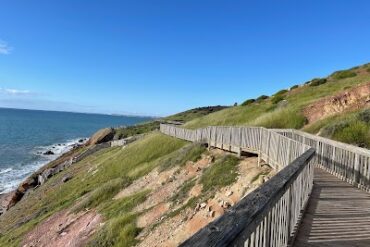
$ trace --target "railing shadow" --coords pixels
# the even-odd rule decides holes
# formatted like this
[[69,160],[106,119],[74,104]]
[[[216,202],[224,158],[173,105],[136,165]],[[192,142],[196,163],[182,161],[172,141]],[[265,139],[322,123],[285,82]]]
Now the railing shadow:
[[315,182],[306,213],[298,232],[294,246],[370,246],[370,194],[357,189],[349,184],[342,181],[319,168],[315,168]]

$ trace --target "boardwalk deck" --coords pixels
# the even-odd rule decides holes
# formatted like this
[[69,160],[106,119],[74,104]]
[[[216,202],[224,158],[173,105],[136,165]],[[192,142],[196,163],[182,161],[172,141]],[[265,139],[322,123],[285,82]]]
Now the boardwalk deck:
[[322,247],[333,246],[339,247],[344,246],[370,246],[370,194],[356,188],[319,168],[315,168],[314,173],[314,185],[307,209],[297,235],[294,245],[296,247],[314,247],[318,246]]

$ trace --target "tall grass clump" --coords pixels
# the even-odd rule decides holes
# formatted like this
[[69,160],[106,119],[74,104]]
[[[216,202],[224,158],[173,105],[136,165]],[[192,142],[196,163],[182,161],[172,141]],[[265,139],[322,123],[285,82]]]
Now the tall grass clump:
[[261,116],[250,122],[250,124],[256,126],[260,126],[268,128],[293,128],[298,129],[302,127],[303,127],[307,120],[306,119],[300,112],[290,109],[282,108],[284,109],[277,109],[269,113],[267,113]]
[[160,165],[159,170],[162,171],[168,169],[177,165],[184,166],[187,161],[191,161],[194,162],[200,159],[201,158],[201,154],[205,152],[206,148],[202,145],[198,143],[193,143],[187,145],[172,153],[172,154],[160,161]]
[[74,209],[77,211],[79,211],[85,208],[89,208],[94,207],[105,201],[110,199],[116,194],[125,186],[127,186],[130,182],[130,180],[126,177],[122,177],[124,178],[117,178],[109,181],[98,187],[89,194],[85,196],[88,196],[80,202]]
[[360,147],[366,147],[364,148],[370,147],[370,125],[367,124],[361,121],[357,121],[350,124],[350,125],[335,133],[334,132],[333,138],[336,140],[354,145],[356,145]]
[[203,186],[203,190],[204,192],[217,190],[218,189],[231,184],[236,181],[237,173],[237,166],[239,162],[238,158],[232,155],[227,155],[218,160],[210,167],[206,169],[201,178],[200,182]]
[[100,207],[100,211],[102,211],[105,217],[109,219],[104,226],[95,236],[91,241],[88,246],[93,247],[104,246],[111,247],[127,247],[135,245],[137,242],[136,237],[140,231],[140,230],[136,225],[137,214],[131,212],[136,206],[145,201],[146,198],[150,191],[151,190],[144,190],[130,196],[116,200],[110,203],[105,205],[104,207]]

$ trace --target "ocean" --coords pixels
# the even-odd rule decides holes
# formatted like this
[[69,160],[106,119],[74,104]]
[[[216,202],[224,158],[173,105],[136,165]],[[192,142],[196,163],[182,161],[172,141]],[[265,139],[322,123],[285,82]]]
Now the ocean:
[[[73,145],[82,139],[89,137],[99,129],[107,127],[127,126],[150,120],[152,118],[146,117],[122,116],[91,114],[30,110],[10,109],[0,108],[0,194],[7,192],[13,189],[28,176],[45,164],[55,159],[63,153],[71,149]],[[54,155],[47,155],[43,154],[48,150],[53,151]]]

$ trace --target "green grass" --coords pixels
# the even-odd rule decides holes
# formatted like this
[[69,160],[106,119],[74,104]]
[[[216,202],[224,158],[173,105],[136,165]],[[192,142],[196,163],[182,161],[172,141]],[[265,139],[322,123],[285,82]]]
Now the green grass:
[[268,128],[293,128],[298,129],[302,127],[303,127],[306,122],[306,118],[301,114],[291,109],[287,109],[283,108],[284,109],[277,109],[273,111],[260,116],[261,117],[257,117],[254,121],[250,122],[250,125],[256,126],[260,126]]
[[329,117],[315,123],[304,128],[304,130],[310,133],[315,134],[320,133],[320,136],[351,144],[356,145],[361,147],[370,148],[370,109],[366,109],[358,111],[342,113],[342,114]]
[[104,213],[106,219],[110,219],[105,225],[102,230],[99,231],[91,241],[88,246],[94,247],[97,246],[104,246],[125,247],[131,246],[137,243],[135,238],[140,231],[140,229],[136,227],[136,221],[138,214],[130,213],[136,206],[145,201],[146,198],[150,191],[151,190],[145,190],[135,194],[131,196],[116,200],[111,203],[107,203],[99,207]]
[[[346,78],[338,80],[327,79],[327,83],[312,87],[308,85],[304,85],[290,92],[286,93],[285,98],[287,101],[287,105],[284,110],[293,114],[295,119],[292,121],[283,119],[285,123],[272,123],[272,117],[277,121],[281,121],[281,118],[273,116],[266,116],[267,122],[264,126],[279,126],[283,128],[288,128],[294,126],[298,128],[302,127],[302,113],[303,108],[321,98],[333,95],[346,89],[366,83],[370,80],[370,75],[365,73],[359,73],[354,77]],[[264,99],[248,105],[230,108],[195,119],[185,124],[185,127],[193,129],[214,125],[218,126],[223,125],[255,125],[260,123],[256,119],[266,115],[270,115],[274,106],[271,100]]]
[[160,162],[161,164],[159,168],[160,172],[173,167],[177,165],[181,166],[185,165],[187,161],[191,161],[195,162],[201,158],[201,154],[205,152],[206,148],[202,145],[198,143],[191,143],[178,150],[172,154],[167,157],[166,157]]
[[[85,207],[89,207],[96,206],[103,215],[110,210],[103,206],[114,202],[112,198],[114,194],[124,187],[130,182],[146,174],[159,165],[162,159],[184,146],[187,142],[157,133],[153,133],[123,149],[118,147],[106,149],[96,153],[77,163],[72,166],[67,170],[51,178],[47,183],[40,187],[33,193],[29,194],[26,199],[21,201],[6,214],[0,218],[0,246],[10,247],[19,245],[23,235],[33,228],[39,223],[54,213],[80,203]],[[65,183],[60,182],[67,171],[75,176],[69,181]],[[125,207],[123,203],[121,207]]]
[[342,71],[338,71],[332,74],[331,77],[336,80],[338,80],[348,78],[354,77],[358,74],[357,73],[351,70],[344,70]]
[[170,201],[176,204],[180,203],[185,199],[186,199],[190,190],[194,187],[196,183],[196,179],[192,179],[185,182],[180,189],[175,195],[171,197],[169,201]]
[[200,182],[203,186],[203,194],[209,191],[213,191],[231,184],[236,181],[237,173],[237,166],[239,163],[239,159],[232,155],[227,155],[220,159],[215,162],[215,163],[205,170],[200,179]]

